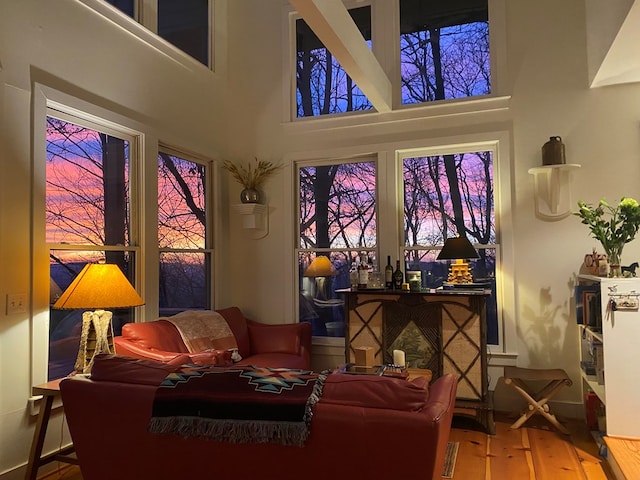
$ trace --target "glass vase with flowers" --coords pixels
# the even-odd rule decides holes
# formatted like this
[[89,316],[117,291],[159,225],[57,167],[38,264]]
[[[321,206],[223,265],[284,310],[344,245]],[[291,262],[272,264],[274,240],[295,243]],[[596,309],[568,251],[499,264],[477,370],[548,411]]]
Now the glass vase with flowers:
[[640,225],[640,206],[635,199],[624,196],[616,206],[609,205],[603,198],[596,206],[588,204],[582,201],[578,201],[579,211],[572,213],[581,218],[581,222],[589,227],[592,237],[600,242],[607,256],[610,267],[609,277],[622,277],[621,266],[621,258],[624,245],[634,239]]

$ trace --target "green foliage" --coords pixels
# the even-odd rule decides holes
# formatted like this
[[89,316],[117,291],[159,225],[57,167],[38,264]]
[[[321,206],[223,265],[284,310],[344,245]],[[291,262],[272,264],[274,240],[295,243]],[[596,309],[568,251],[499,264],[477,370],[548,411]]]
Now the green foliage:
[[589,227],[593,238],[599,240],[607,254],[620,254],[624,245],[634,239],[640,225],[640,206],[634,198],[623,197],[615,207],[611,206],[603,198],[596,207],[578,200],[579,211],[572,213],[581,218],[581,222]]

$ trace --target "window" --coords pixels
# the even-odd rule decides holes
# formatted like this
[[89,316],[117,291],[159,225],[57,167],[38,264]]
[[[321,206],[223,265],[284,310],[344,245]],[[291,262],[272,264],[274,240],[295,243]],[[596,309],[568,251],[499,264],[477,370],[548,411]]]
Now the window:
[[360,260],[377,264],[376,163],[370,160],[326,164],[300,164],[297,168],[299,203],[298,217],[299,233],[299,245],[297,251],[299,302],[299,320],[311,322],[313,336],[344,337],[344,321],[343,300],[335,290],[350,287],[350,271]]
[[[51,109],[47,117],[46,134],[46,241],[49,247],[50,267],[50,305],[66,289],[85,264],[104,260],[118,265],[135,286],[136,260],[136,233],[132,228],[131,213],[132,209],[131,186],[133,181],[131,164],[136,142],[135,138],[102,126],[89,123]],[[50,308],[49,379],[59,378],[73,371],[79,343],[83,311],[67,311]],[[123,324],[133,320],[133,309],[113,310],[114,333],[118,335]]]
[[208,169],[206,165],[174,153],[164,147],[159,153],[158,162],[158,244],[160,251],[159,304],[161,315],[170,315],[188,308],[207,309],[211,307],[211,254],[209,237],[207,200],[208,190]]
[[490,82],[489,29],[487,0],[465,0],[461,2],[426,2],[422,0],[400,0],[401,95],[403,104],[417,103],[482,95],[491,93]]
[[405,270],[417,270],[422,272],[423,288],[435,288],[448,279],[448,264],[435,259],[446,239],[460,234],[466,236],[476,248],[480,257],[472,262],[474,283],[486,282],[493,292],[488,302],[487,319],[487,344],[499,344],[496,293],[496,253],[498,249],[495,214],[493,160],[494,150],[457,150],[440,154],[431,151],[401,153],[404,200],[404,235],[405,241],[404,254]]
[[[209,0],[158,0],[146,1],[138,3],[134,0],[105,0],[110,4],[129,16],[142,23],[161,37],[173,45],[205,65],[211,66],[210,53],[211,38],[210,31],[210,10]],[[146,18],[152,12],[157,16],[154,20],[154,26],[147,24],[141,20]],[[135,8],[139,5],[139,9]]]
[[[296,77],[297,117],[305,117],[372,109],[371,104],[362,92],[353,82],[330,52],[302,19],[297,19],[296,24]],[[365,39],[371,46],[371,7],[361,7],[348,11]]]

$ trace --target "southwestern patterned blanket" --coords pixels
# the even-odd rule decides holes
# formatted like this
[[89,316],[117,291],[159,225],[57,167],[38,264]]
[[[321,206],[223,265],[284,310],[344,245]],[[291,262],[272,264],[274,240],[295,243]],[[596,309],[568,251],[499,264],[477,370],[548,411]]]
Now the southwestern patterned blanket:
[[149,432],[159,434],[175,434],[187,437],[198,437],[235,443],[274,443],[288,445],[303,446],[308,437],[313,405],[320,399],[326,375],[303,370],[259,367],[249,365],[228,367],[186,365],[176,372],[169,374],[158,388],[154,400]]

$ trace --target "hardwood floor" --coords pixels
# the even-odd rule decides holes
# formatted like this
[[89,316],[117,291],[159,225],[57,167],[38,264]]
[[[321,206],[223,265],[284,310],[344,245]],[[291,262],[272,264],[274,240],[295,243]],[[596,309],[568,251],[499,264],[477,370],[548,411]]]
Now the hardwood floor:
[[[455,417],[450,440],[460,442],[453,480],[615,480],[606,462],[598,456],[597,447],[583,420],[568,420],[562,422],[572,434],[568,436],[558,433],[541,416],[535,416],[517,431],[509,428],[514,419],[504,414],[496,414],[496,436],[490,436],[478,431],[475,425],[464,417]],[[48,480],[83,480],[78,467],[64,465],[54,472],[41,478]]]

